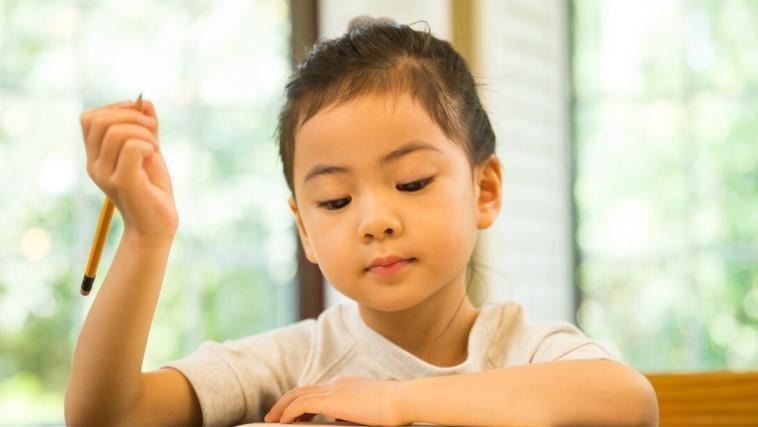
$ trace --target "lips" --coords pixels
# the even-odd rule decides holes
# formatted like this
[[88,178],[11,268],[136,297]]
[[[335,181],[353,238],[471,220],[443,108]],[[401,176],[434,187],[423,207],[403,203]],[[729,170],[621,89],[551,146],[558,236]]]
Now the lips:
[[403,261],[407,259],[396,255],[388,255],[390,256],[376,258],[372,261],[367,269],[375,267],[386,267],[398,262]]
[[390,275],[397,271],[399,271],[406,265],[416,260],[416,258],[406,258],[395,255],[392,255],[380,258],[375,258],[368,267],[363,270],[382,275]]

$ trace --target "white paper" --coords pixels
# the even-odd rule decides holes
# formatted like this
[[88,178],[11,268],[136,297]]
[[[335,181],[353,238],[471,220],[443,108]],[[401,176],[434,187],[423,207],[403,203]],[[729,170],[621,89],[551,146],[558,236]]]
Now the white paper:
[[[295,426],[319,427],[323,427],[330,426],[328,427],[339,426],[366,426],[362,424],[355,424],[347,422],[323,422],[319,423],[313,422],[294,422],[290,424],[278,423],[252,423],[236,426],[237,427],[251,427],[256,426],[267,427],[286,426],[290,427]],[[425,425],[430,425],[432,426],[436,424],[424,423],[415,423],[410,426]],[[399,427],[405,427],[404,425]]]

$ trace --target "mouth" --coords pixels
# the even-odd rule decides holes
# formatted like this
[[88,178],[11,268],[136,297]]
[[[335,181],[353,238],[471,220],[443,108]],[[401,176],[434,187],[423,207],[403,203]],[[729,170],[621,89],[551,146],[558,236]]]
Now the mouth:
[[383,266],[377,266],[364,268],[364,272],[369,272],[384,276],[393,274],[401,269],[405,266],[418,260],[414,257],[406,259],[397,261],[391,264]]

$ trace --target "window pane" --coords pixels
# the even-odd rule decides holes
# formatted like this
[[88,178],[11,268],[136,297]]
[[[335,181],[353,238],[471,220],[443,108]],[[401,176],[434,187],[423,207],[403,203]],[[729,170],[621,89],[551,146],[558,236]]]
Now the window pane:
[[172,1],[108,2],[52,2],[37,0],[1,0],[0,5],[0,175],[0,349],[0,419],[2,423],[63,423],[63,396],[74,346],[83,320],[102,285],[124,227],[116,211],[91,296],[84,298],[78,292],[104,196],[87,175],[79,116],[85,109],[137,97],[140,91],[155,104],[161,123],[160,140],[171,176],[180,222],[147,346],[143,370],[156,369],[161,363],[187,355],[205,339],[226,340],[256,333],[296,321],[295,236],[274,135],[277,114],[289,72],[289,13],[287,0],[248,2],[227,1],[191,3]]
[[573,2],[574,16],[573,21],[575,42],[573,56],[576,92],[584,97],[609,95],[618,96],[648,96],[652,94],[666,94],[673,96],[684,91],[684,83],[681,78],[684,67],[684,56],[671,53],[682,52],[686,40],[680,12],[682,1],[676,0],[632,2],[621,0],[577,0]]
[[583,296],[577,319],[588,334],[602,340],[638,368],[648,371],[663,370],[741,369],[758,367],[758,181],[758,58],[753,52],[758,38],[758,3],[747,1],[674,1],[647,3],[576,1],[574,5],[574,75],[576,91],[575,121],[577,153],[577,176],[574,189],[578,215],[577,238],[581,260],[576,276]]

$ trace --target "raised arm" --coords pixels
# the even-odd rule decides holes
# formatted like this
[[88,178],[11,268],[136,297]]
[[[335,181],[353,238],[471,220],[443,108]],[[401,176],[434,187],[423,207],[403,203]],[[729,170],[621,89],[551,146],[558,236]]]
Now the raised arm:
[[65,395],[64,412],[68,427],[140,425],[145,426],[200,425],[200,407],[190,384],[179,372],[169,369],[146,373],[141,372],[147,340],[178,221],[169,176],[159,148],[157,117],[151,102],[143,102],[144,113],[132,109],[129,103],[120,103],[93,109],[82,114],[81,121],[87,155],[87,173],[112,201],[124,219],[125,230],[110,268],[85,320],[74,351],[70,376]]

